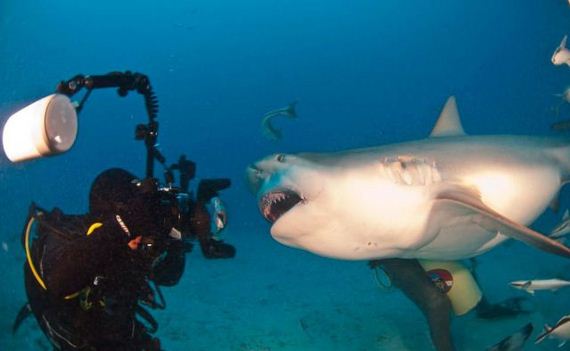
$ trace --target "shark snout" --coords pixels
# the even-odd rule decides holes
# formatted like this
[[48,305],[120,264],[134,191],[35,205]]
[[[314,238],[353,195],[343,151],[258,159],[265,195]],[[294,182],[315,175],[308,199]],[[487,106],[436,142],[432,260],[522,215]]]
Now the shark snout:
[[249,190],[253,195],[257,194],[261,186],[264,179],[263,171],[258,168],[254,163],[253,165],[249,165],[246,169],[246,182]]

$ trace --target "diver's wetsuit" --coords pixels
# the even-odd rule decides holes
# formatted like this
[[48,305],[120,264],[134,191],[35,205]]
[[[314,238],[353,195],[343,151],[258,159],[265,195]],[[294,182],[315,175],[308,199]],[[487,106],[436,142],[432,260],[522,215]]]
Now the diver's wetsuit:
[[392,258],[372,261],[376,264],[380,264],[390,279],[393,285],[402,290],[403,293],[419,307],[425,316],[428,322],[432,341],[436,350],[441,351],[451,351],[455,350],[452,339],[451,330],[451,315],[452,311],[451,302],[445,294],[433,284],[418,261],[414,259],[402,259]]
[[103,225],[86,236],[87,225],[82,233],[78,231],[76,239],[63,241],[55,235],[45,235],[43,240],[36,240],[32,248],[33,261],[48,289],[43,289],[32,273],[28,264],[25,265],[25,284],[31,309],[43,331],[48,337],[56,350],[117,350],[160,350],[159,340],[152,337],[143,323],[135,317],[139,301],[148,301],[153,297],[148,295],[151,290],[147,282],[151,279],[162,285],[175,285],[182,275],[185,263],[184,247],[181,241],[165,237],[159,252],[153,253],[152,258],[162,257],[158,264],[128,248],[129,238],[114,218],[110,216],[102,221]]

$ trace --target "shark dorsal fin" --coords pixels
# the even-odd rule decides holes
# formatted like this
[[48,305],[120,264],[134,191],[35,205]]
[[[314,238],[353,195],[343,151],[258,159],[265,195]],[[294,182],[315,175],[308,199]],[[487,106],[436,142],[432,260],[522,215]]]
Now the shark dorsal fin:
[[567,35],[565,35],[562,40],[559,46],[560,49],[562,49],[566,48],[567,39]]
[[461,136],[465,134],[461,122],[456,103],[455,97],[453,96],[448,98],[446,103],[429,137]]

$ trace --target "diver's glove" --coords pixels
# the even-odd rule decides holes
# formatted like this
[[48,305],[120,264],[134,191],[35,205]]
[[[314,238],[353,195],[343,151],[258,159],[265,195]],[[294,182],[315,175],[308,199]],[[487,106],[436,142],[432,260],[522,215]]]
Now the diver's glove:
[[202,252],[205,258],[211,259],[228,258],[232,258],[235,256],[236,250],[234,246],[225,243],[221,240],[217,240],[213,238],[209,238],[208,240],[201,241],[200,244]]

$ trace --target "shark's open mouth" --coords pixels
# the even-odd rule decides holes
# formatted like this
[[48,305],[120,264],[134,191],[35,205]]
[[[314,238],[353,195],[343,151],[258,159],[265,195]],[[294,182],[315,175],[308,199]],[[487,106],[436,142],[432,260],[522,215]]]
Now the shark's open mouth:
[[302,201],[302,198],[294,191],[283,189],[273,191],[266,194],[262,197],[259,203],[259,207],[262,214],[269,222],[273,223],[289,210]]

